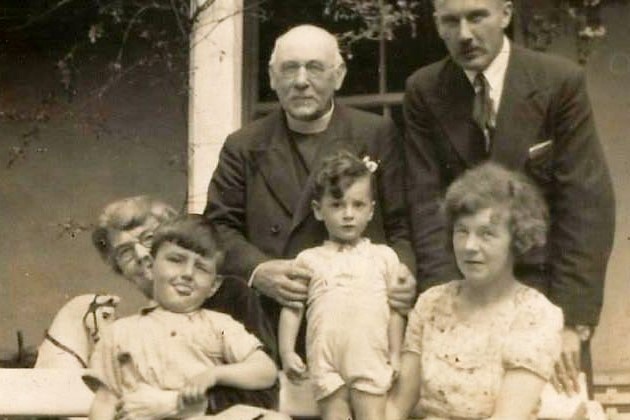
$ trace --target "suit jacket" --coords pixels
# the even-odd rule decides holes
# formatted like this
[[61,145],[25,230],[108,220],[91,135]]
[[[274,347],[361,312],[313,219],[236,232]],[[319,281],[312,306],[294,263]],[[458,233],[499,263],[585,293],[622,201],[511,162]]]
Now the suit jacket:
[[[533,179],[543,192],[550,208],[551,224],[547,247],[526,257],[516,268],[516,273],[546,294],[552,301],[563,309],[567,325],[596,325],[601,311],[605,273],[614,233],[614,198],[609,174],[597,135],[582,69],[567,60],[527,50],[513,43],[489,158],[513,170],[523,171]],[[471,143],[476,127],[472,119],[473,88],[463,71],[450,57],[416,71],[407,81],[404,105],[406,128],[405,149],[406,153],[413,243],[418,264],[418,278],[422,289],[459,276],[452,256],[445,247],[445,229],[439,209],[439,201],[449,184],[466,169],[478,163]]]
[[[305,186],[300,185],[291,149],[284,113],[278,110],[228,136],[220,153],[218,165],[211,180],[208,193],[208,203],[204,214],[215,223],[226,243],[227,251],[223,269],[226,274],[234,274],[248,278],[258,264],[273,258],[293,258],[304,249],[319,245],[328,237],[324,225],[315,219],[311,210],[312,190],[314,173],[310,173]],[[313,168],[317,168],[323,157],[342,148],[355,152],[359,157],[368,156],[380,165],[375,173],[377,194],[374,216],[365,233],[373,242],[386,243],[396,251],[399,257],[413,272],[415,265],[409,238],[408,217],[404,191],[404,170],[400,138],[393,122],[380,116],[336,104],[324,141],[318,149]],[[263,306],[277,319],[278,308],[275,302],[265,301]]]
[[[249,288],[244,280],[237,278],[226,278],[215,294],[204,302],[203,308],[224,313],[231,316],[237,321],[243,324],[247,331],[257,336],[264,345],[264,350],[273,360],[277,359],[277,347],[275,329],[270,323],[264,314],[259,300],[255,292]],[[206,414],[216,414],[234,405],[241,404],[251,405],[269,409],[277,409],[279,401],[279,385],[277,382],[274,386],[261,390],[248,390],[225,386],[216,386],[207,392],[209,402]]]

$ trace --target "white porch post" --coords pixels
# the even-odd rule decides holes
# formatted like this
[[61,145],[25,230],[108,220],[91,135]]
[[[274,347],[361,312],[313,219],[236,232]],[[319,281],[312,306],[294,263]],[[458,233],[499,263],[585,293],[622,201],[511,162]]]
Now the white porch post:
[[226,136],[241,126],[243,23],[243,0],[191,0],[193,10],[206,2],[211,2],[210,7],[201,13],[191,36],[188,141],[188,212],[202,213],[205,207],[208,183],[216,166],[220,149]]

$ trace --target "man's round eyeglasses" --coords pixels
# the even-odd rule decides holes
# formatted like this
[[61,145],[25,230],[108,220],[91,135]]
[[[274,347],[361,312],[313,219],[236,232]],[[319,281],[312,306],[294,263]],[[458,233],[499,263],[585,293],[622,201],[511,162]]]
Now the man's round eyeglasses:
[[334,67],[334,66],[325,64],[319,61],[310,61],[303,63],[292,61],[288,61],[280,64],[279,69],[279,73],[282,77],[289,78],[294,78],[298,75],[301,68],[304,68],[308,77],[313,78],[318,78],[323,76],[326,71]]

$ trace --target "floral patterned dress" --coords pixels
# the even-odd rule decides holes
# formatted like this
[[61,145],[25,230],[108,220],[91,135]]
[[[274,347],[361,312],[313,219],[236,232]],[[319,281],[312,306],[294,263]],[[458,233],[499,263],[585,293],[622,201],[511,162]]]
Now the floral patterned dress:
[[495,401],[499,393],[506,370],[516,368],[527,369],[548,381],[561,350],[561,331],[563,327],[563,318],[561,310],[547,300],[545,296],[533,289],[519,284],[510,304],[499,306],[484,318],[469,319],[462,315],[462,281],[455,281],[431,288],[421,295],[409,317],[403,352],[414,352],[421,356],[421,385],[418,406],[427,418],[468,419],[486,418],[493,414]]

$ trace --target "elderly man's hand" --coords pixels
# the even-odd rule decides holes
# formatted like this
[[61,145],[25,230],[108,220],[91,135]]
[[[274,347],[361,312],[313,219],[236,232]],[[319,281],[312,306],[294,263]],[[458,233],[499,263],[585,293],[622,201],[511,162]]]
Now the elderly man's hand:
[[293,308],[301,308],[307,297],[307,285],[312,273],[306,268],[297,266],[293,260],[271,260],[259,264],[255,271],[253,282],[253,286],[259,291],[265,295],[274,299],[282,305]]
[[563,392],[570,395],[580,392],[578,377],[580,370],[580,339],[578,334],[573,328],[565,327],[562,332],[562,353],[560,359],[555,366],[555,372],[551,379],[551,383],[558,392]]
[[416,280],[405,264],[400,263],[398,274],[398,278],[396,284],[392,285],[388,288],[388,299],[390,307],[395,310],[404,315],[406,315],[414,305],[417,295],[417,291]]

